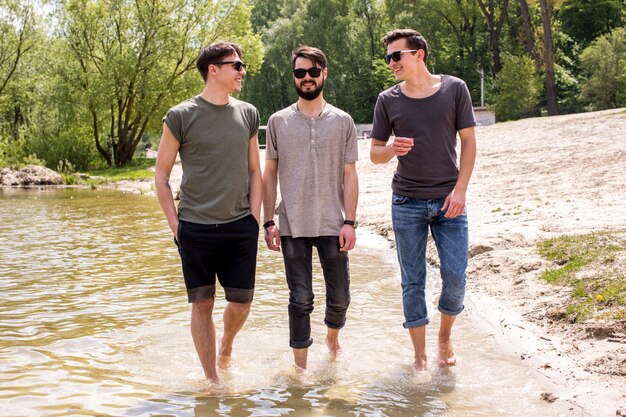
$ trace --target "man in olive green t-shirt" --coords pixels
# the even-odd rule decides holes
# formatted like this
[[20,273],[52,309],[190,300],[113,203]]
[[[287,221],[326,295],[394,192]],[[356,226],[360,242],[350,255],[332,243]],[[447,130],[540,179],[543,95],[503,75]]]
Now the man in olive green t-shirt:
[[[170,109],[165,116],[156,167],[155,179],[157,195],[179,250],[188,299],[192,305],[191,322],[192,337],[206,377],[213,382],[219,381],[216,366],[226,367],[230,359],[234,338],[243,325],[249,313],[254,291],[257,248],[262,189],[258,142],[259,113],[253,106],[229,96],[241,90],[241,81],[245,74],[245,64],[241,61],[242,53],[238,45],[231,43],[215,43],[203,49],[196,64],[205,82],[202,93]],[[217,350],[215,330],[212,315],[214,305],[216,277],[223,288],[227,302],[223,317],[224,331]],[[179,153],[183,172],[179,206],[175,206],[168,178]]]

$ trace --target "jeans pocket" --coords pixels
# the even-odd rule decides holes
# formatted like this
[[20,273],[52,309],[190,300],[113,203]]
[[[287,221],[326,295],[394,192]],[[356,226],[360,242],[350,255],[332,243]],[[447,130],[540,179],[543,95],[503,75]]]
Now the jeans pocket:
[[181,246],[180,242],[181,238],[182,222],[179,221],[177,228],[177,233],[178,239],[175,235],[173,239],[174,241],[174,242],[179,250],[180,250]]
[[400,195],[396,194],[393,194],[392,197],[392,204],[395,205],[400,205],[404,204],[408,201],[409,197],[407,196]]

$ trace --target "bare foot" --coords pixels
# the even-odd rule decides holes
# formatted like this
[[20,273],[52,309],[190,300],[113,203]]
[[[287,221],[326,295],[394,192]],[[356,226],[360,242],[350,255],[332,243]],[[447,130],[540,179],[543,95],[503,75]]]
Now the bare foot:
[[427,359],[424,355],[424,357],[416,357],[413,366],[414,369],[419,372],[427,370]]
[[457,359],[454,353],[453,348],[452,342],[449,340],[445,341],[439,341],[439,366],[443,367],[450,366],[455,366]]
[[328,329],[328,333],[326,339],[326,344],[329,350],[331,360],[336,360],[341,352],[341,347],[338,340],[338,336],[339,330],[332,329]]
[[219,339],[218,346],[218,365],[220,368],[225,369],[229,367],[231,362],[232,346],[226,347],[222,344],[222,339]]

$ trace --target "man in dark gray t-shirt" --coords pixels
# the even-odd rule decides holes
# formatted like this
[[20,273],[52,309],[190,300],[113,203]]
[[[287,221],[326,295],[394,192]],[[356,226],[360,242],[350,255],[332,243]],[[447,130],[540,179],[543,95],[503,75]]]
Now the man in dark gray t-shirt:
[[[188,300],[192,304],[191,329],[193,340],[206,377],[213,382],[219,381],[216,365],[225,368],[229,363],[234,339],[248,316],[254,292],[262,187],[257,131],[259,126],[259,113],[251,104],[233,98],[229,94],[241,91],[241,81],[245,73],[245,64],[241,61],[242,53],[239,45],[221,42],[204,47],[197,61],[197,67],[205,82],[202,93],[170,109],[163,120],[163,129],[156,166],[155,179],[157,195],[179,251]],[[223,288],[228,303],[224,311],[224,331],[217,350],[215,328],[212,317],[216,288],[216,277]],[[168,178],[179,153],[183,172],[179,206],[175,206]]]
[[[442,289],[438,304],[441,315],[439,334],[439,366],[455,365],[456,359],[450,338],[455,318],[463,309],[468,253],[468,231],[465,196],[475,161],[476,147],[474,128],[476,124],[468,88],[462,80],[448,75],[433,75],[428,71],[426,63],[428,52],[427,42],[421,34],[411,29],[400,29],[389,32],[382,40],[387,52],[385,59],[399,84],[380,93],[376,105],[373,124],[370,157],[374,163],[385,163],[397,156],[398,165],[392,181],[392,219],[401,274],[405,321],[403,326],[409,330],[415,354],[414,368],[418,371],[426,370],[425,327],[429,322],[425,298],[426,268],[425,252],[429,228],[440,257]],[[457,132],[461,143],[460,164],[457,164]]]

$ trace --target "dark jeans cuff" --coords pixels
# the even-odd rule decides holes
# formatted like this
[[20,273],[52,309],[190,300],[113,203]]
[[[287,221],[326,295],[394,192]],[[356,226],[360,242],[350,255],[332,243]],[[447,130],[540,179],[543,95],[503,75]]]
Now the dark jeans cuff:
[[339,329],[343,328],[345,324],[345,320],[339,325],[330,322],[326,319],[325,318],[324,322],[327,327],[333,329]]
[[307,348],[311,346],[313,342],[313,340],[314,339],[310,338],[306,341],[301,342],[295,341],[290,341],[290,347],[296,349],[302,349]]
[[187,289],[188,302],[191,303],[202,301],[211,298],[215,298],[215,291],[216,293],[215,285],[210,285],[189,289]]
[[251,303],[253,299],[254,292],[254,288],[252,289],[242,289],[238,288],[224,287],[225,297],[227,301],[235,303]]

